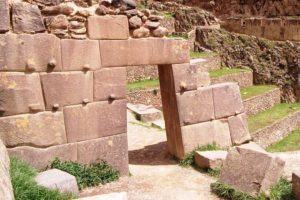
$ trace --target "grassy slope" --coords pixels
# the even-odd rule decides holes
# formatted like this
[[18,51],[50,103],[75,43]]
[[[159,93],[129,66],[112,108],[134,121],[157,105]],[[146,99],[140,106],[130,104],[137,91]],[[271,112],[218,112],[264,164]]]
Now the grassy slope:
[[292,131],[288,136],[281,140],[271,145],[267,148],[267,151],[272,152],[280,152],[293,151],[300,150],[300,129],[295,129],[297,130]]
[[291,104],[284,103],[276,105],[270,109],[249,117],[248,120],[249,129],[251,133],[255,132],[255,131],[267,126],[270,125],[278,120],[283,118],[296,111],[299,111],[300,109],[300,103],[293,103]]
[[131,83],[128,83],[127,86],[127,91],[132,92],[132,91],[146,89],[155,88],[159,87],[159,80],[155,79],[156,80],[143,80]]
[[255,96],[265,93],[272,90],[276,88],[276,86],[272,85],[254,85],[249,87],[243,88],[241,89],[241,93],[242,99],[247,99],[252,97]]
[[210,76],[211,78],[215,78],[231,74],[235,74],[238,73],[252,71],[249,69],[233,68],[221,68],[223,69],[218,69],[209,71]]

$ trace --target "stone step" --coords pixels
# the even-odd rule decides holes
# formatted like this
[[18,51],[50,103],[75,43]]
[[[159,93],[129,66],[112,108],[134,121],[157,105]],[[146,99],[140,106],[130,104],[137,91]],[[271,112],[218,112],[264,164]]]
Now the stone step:
[[128,109],[132,111],[135,115],[137,120],[144,122],[151,122],[162,119],[162,112],[154,107],[150,105],[136,104],[136,105],[128,103],[127,106]]
[[281,102],[280,89],[275,86],[271,85],[254,85],[249,87],[243,88],[241,90],[241,94],[243,101],[245,109],[247,115],[254,115],[258,113],[268,109]]
[[211,84],[214,84],[226,82],[237,82],[240,87],[240,88],[249,87],[253,85],[253,73],[251,69],[247,69],[229,68],[221,68],[223,69],[219,69],[211,70],[209,71],[211,79]]
[[204,169],[220,169],[222,165],[224,160],[225,160],[227,155],[227,151],[222,151],[218,150],[220,151],[197,151],[195,154],[195,162],[198,167]]

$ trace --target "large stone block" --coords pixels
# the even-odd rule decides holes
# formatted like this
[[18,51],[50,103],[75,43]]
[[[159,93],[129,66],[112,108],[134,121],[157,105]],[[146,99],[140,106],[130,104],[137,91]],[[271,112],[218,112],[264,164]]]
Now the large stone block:
[[235,83],[224,83],[220,84],[217,84],[212,86],[213,94],[213,99],[215,111],[215,115],[216,119],[224,118],[227,117],[242,113],[244,110],[244,108],[240,93],[239,86]]
[[247,142],[251,140],[251,136],[248,129],[247,118],[246,114],[239,114],[241,115],[233,116],[228,118],[229,129],[230,129],[232,143],[235,145],[239,145]]
[[[189,48],[187,42],[183,40],[178,40],[162,38],[150,38],[146,39],[132,39],[124,41],[125,40],[100,40],[100,47],[102,66],[104,67],[127,66],[141,65],[154,64],[172,64],[189,63]],[[118,51],[115,50],[118,49]]]
[[102,160],[106,161],[112,166],[120,171],[121,175],[128,175],[129,171],[128,166],[128,152],[127,133],[118,135],[112,136],[81,142],[77,143],[78,149],[78,161],[86,164],[93,163]]
[[114,68],[105,68],[98,70],[94,72],[94,99],[95,101],[108,100],[121,99],[125,99],[126,97],[126,68],[124,67],[118,67]]
[[12,5],[12,17],[13,31],[17,33],[23,33],[21,32],[28,33],[35,33],[45,31],[45,27],[43,21],[39,8],[35,5],[25,2],[13,2]]
[[43,112],[35,114],[28,114],[20,115],[5,117],[0,118],[0,136],[4,143],[8,147],[12,147],[26,145],[30,145],[38,147],[46,147],[54,145],[66,143],[67,141],[66,137],[64,121],[62,112],[58,112],[54,113],[50,112]]
[[244,145],[235,147],[230,150],[226,159],[223,164],[219,181],[224,184],[228,185],[234,188],[239,191],[244,192],[250,195],[255,196],[261,192],[265,192],[278,182],[283,173],[285,162],[279,158],[267,152],[255,143],[249,143]]
[[128,103],[127,106],[127,108],[133,112],[135,116],[136,119],[146,123],[149,122],[153,122],[157,120],[162,119],[162,112],[151,105],[138,104],[134,105],[130,103]]
[[48,147],[49,148],[37,148],[28,146],[24,146],[8,149],[8,152],[10,156],[14,156],[28,163],[33,167],[39,170],[44,170],[49,166],[51,161],[52,161],[56,158],[60,158],[61,160],[68,161],[77,161],[77,144],[75,143],[68,143],[70,144],[66,144]]
[[88,40],[77,40],[65,39],[61,41],[62,55],[63,71],[82,70],[84,71],[89,70],[93,70],[100,69],[101,65],[99,48],[99,44],[98,41]]
[[17,34],[8,34],[0,35],[0,71],[42,71],[46,72],[57,71],[61,71],[61,57],[60,40],[53,35],[47,34],[41,33],[43,34],[26,35],[28,34],[15,35]]
[[10,27],[10,22],[9,5],[8,0],[1,0],[0,3],[0,14],[1,18],[0,23],[0,33],[2,33],[8,31]]
[[41,73],[42,87],[43,88],[46,105],[46,110],[50,110],[53,108],[57,109],[58,105],[60,108],[61,106],[78,104],[85,103],[93,101],[93,72],[62,72],[60,73]]
[[227,154],[227,151],[206,151],[200,152],[202,151],[197,151],[195,155],[195,162],[197,166],[203,169],[220,169],[222,166],[223,162],[226,158]]
[[292,186],[293,192],[295,195],[296,200],[300,200],[300,172],[298,171],[294,172],[293,171],[292,178]]
[[176,64],[172,65],[173,74],[175,87],[175,91],[178,92],[183,92],[197,89],[197,71],[195,66],[191,65],[188,63],[184,64]]
[[74,142],[81,141],[119,134],[126,132],[127,128],[126,115],[126,100],[115,100],[117,101],[109,102],[107,101],[90,103],[85,106],[80,105],[72,106],[68,106],[64,108],[64,114],[67,134],[68,142]]
[[114,16],[108,15],[104,16],[92,16],[88,18],[88,33],[90,38],[93,39],[97,39],[118,40],[124,40],[128,39],[129,35],[129,26],[127,17],[124,15],[116,15]]
[[205,88],[200,88],[197,90],[185,92],[182,94],[177,94],[177,99],[178,109],[180,120],[181,125],[188,125],[197,123],[207,121],[213,120],[215,118],[214,114],[213,95],[212,90],[209,86]]
[[222,120],[213,120],[215,121],[204,122],[187,126],[181,127],[183,146],[185,154],[190,152],[196,148],[197,147],[215,143],[217,145],[221,147],[228,147],[232,145],[230,135],[229,127],[227,122]]
[[1,101],[0,106],[0,116],[5,116],[33,112],[37,112],[45,110],[45,108],[41,86],[39,74],[36,73],[32,74],[27,74],[15,72],[0,72],[0,97]]

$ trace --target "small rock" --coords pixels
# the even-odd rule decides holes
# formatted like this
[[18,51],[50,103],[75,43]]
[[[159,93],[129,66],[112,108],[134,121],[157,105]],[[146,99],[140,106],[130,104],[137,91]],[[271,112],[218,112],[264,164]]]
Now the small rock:
[[134,16],[130,18],[129,21],[130,28],[136,29],[137,28],[141,27],[142,26],[142,22],[141,18],[137,16]]
[[203,169],[220,169],[222,165],[224,160],[225,160],[227,155],[227,151],[206,151],[200,152],[202,151],[197,151],[195,155],[195,162],[197,166]]
[[80,10],[79,12],[78,10],[78,15],[85,17],[88,17],[92,15],[92,13],[87,10]]
[[133,0],[123,0],[123,1],[129,8],[134,9],[136,8],[136,2]]
[[84,22],[86,21],[86,18],[81,16],[76,15],[71,17],[70,16],[69,21],[73,21]]
[[105,15],[109,13],[110,11],[110,9],[103,5],[99,5],[99,6],[96,10],[96,14],[99,15]]
[[55,15],[60,14],[60,7],[58,6],[48,6],[50,7],[45,7],[41,10],[42,14],[47,15]]
[[88,37],[84,34],[76,34],[72,33],[70,34],[73,39],[77,39],[82,40],[86,39]]
[[163,19],[164,17],[156,15],[150,15],[148,18],[149,20],[154,21],[159,21]]
[[141,11],[146,17],[149,17],[151,15],[151,11],[147,9],[145,9]]
[[148,20],[147,22],[146,20],[145,26],[150,29],[155,29],[159,27],[160,25],[160,23],[158,22],[153,22]]
[[86,30],[85,26],[84,28],[78,29],[70,29],[71,32],[77,34],[85,34],[87,30]]
[[73,13],[74,11],[75,10],[71,7],[67,5],[60,5],[60,13],[65,15],[69,15]]
[[138,15],[138,11],[136,9],[132,9],[130,10],[126,10],[125,13],[127,16],[128,17],[134,16]]
[[162,26],[159,27],[152,32],[153,36],[158,37],[163,37],[167,35],[168,33],[168,29],[164,27],[160,27]]
[[145,23],[148,19],[148,17],[144,16],[142,18],[143,23],[144,21]]
[[71,21],[70,24],[72,29],[79,29],[85,27],[85,24],[81,22],[75,21]]
[[67,29],[68,27],[69,22],[68,21],[67,17],[64,15],[58,15],[56,16],[47,18],[45,21],[46,21],[46,25],[50,30],[53,29]]
[[140,28],[134,30],[133,33],[133,37],[136,38],[142,38],[149,37],[150,35],[150,30],[144,27],[140,27]]

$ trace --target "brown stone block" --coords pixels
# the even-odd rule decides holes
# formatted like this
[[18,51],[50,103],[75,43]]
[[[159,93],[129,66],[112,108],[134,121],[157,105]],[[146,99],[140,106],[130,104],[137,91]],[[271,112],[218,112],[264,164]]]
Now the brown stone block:
[[222,166],[223,162],[226,158],[227,154],[227,151],[222,151],[218,150],[220,151],[206,151],[200,152],[202,151],[197,151],[195,155],[195,162],[197,166],[203,169],[220,169]]
[[60,106],[79,104],[93,101],[93,72],[87,72],[85,73],[81,72],[63,72],[59,73],[41,73],[42,87],[43,88],[46,105],[46,110],[50,110],[55,107],[62,107]]
[[177,96],[178,109],[180,120],[181,125],[188,125],[206,121],[209,121],[214,119],[214,113],[213,98],[212,89],[209,87],[205,88],[200,88],[197,90],[185,92],[183,94],[179,94],[175,95]]
[[1,18],[0,23],[0,33],[8,31],[10,27],[10,20],[9,9],[9,5],[8,0],[1,0],[0,3],[0,14]]
[[176,64],[172,65],[173,74],[175,87],[175,91],[178,92],[183,92],[191,90],[196,90],[197,88],[197,74],[196,67],[193,66],[188,63],[184,64]]
[[0,104],[0,116],[4,116],[34,112],[44,111],[45,109],[39,74],[35,73],[31,74],[27,74],[15,72],[0,72],[0,98],[2,101]]
[[117,101],[109,102],[107,101],[90,103],[85,106],[80,105],[74,106],[68,106],[63,109],[64,113],[68,142],[74,142],[81,141],[109,136],[126,132],[127,128],[126,115],[126,100],[115,100]]
[[116,16],[111,15],[107,15],[105,16],[92,16],[88,18],[88,33],[90,38],[93,39],[101,39],[114,40],[112,39],[120,40],[124,40],[128,39],[129,35],[129,26],[127,17],[124,15],[114,15]]
[[54,146],[46,148],[38,148],[26,146],[19,147],[7,149],[10,156],[14,156],[28,163],[33,167],[39,170],[45,170],[50,164],[53,159],[58,158],[65,161],[77,161],[77,145],[76,143],[72,143],[70,144],[66,144]]
[[240,145],[247,142],[251,140],[251,136],[248,129],[247,118],[246,114],[239,114],[241,115],[233,116],[228,118],[228,122],[231,136],[232,143],[235,145]]
[[292,186],[293,192],[295,195],[296,200],[300,200],[300,175],[299,170],[294,172],[293,171],[292,178]]
[[12,147],[24,145],[28,145],[40,147],[46,147],[54,145],[62,144],[67,142],[65,130],[65,126],[62,112],[58,112],[54,113],[50,112],[43,112],[35,114],[28,114],[20,115],[5,117],[0,118],[0,134],[1,138],[7,147]]
[[61,59],[60,40],[53,35],[49,34],[39,34],[31,35],[23,34],[19,35],[13,34],[5,34],[0,36],[0,70],[3,71],[44,71],[42,72],[51,71],[61,71]]
[[235,83],[223,83],[221,84],[217,84],[212,86],[213,94],[213,99],[215,111],[215,115],[216,119],[227,117],[242,113],[244,110],[244,108],[240,93],[239,86]]
[[91,140],[86,141],[77,143],[78,151],[78,162],[85,163],[85,164],[94,163],[101,160],[107,161],[111,165],[120,171],[121,175],[128,175],[129,171],[128,166],[128,153],[127,134],[123,132],[123,134],[112,136]]
[[94,100],[96,101],[107,100],[122,99],[126,98],[126,68],[124,67],[117,67],[115,68],[105,68],[98,70],[94,72]]
[[64,71],[81,70],[85,71],[88,70],[93,70],[100,69],[101,65],[100,54],[99,49],[99,45],[98,41],[88,40],[79,40],[63,39],[65,40],[61,40],[62,55],[63,69]]

